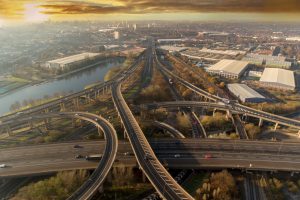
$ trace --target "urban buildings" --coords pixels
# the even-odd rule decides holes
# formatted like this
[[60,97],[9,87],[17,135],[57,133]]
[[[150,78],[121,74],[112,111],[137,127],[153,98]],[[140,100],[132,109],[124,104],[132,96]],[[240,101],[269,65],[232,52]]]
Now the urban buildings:
[[227,87],[230,92],[235,96],[239,98],[239,100],[243,102],[243,103],[247,102],[252,103],[258,103],[267,101],[269,100],[251,88],[244,84],[228,84]]
[[239,55],[243,55],[247,52],[243,51],[229,50],[216,50],[204,48],[203,49],[193,48],[189,48],[189,49],[181,53],[183,55],[188,57],[192,59],[196,59],[201,60],[203,59],[211,61],[218,61],[224,59],[236,59]]
[[222,60],[217,63],[209,68],[207,70],[208,73],[218,75],[226,78],[233,79],[237,79],[242,76],[242,75],[246,70],[248,66],[249,63],[244,61],[228,60],[224,59],[226,60]]
[[283,68],[288,69],[290,68],[292,63],[290,62],[285,61],[286,59],[285,57],[281,56],[275,56],[267,55],[255,54],[249,53],[251,54],[247,54],[243,59],[245,61],[247,61],[251,64],[260,65],[264,65],[268,67]]
[[79,54],[66,57],[50,61],[46,62],[46,65],[44,65],[48,68],[58,69],[62,69],[62,70],[68,67],[72,67],[73,66],[84,62],[90,59],[92,59],[98,56],[100,54],[96,53],[81,53],[83,54]]
[[289,90],[295,90],[296,86],[295,76],[293,71],[283,69],[275,68],[266,68],[264,71],[260,80],[260,84],[264,86],[269,87],[280,89]]

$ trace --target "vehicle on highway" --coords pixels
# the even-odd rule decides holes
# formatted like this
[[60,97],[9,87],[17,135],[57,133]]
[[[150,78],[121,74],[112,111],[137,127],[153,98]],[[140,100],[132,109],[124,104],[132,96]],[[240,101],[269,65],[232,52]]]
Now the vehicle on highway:
[[83,158],[84,157],[80,154],[78,154],[74,157],[77,159]]
[[179,154],[175,154],[174,157],[176,158],[180,158],[182,156]]
[[83,147],[77,144],[76,144],[72,147],[75,148],[81,148]]
[[212,157],[212,155],[210,154],[205,154],[204,158],[207,159],[211,159]]
[[102,158],[102,154],[94,154],[92,155],[88,155],[84,158],[87,160],[100,160]]
[[151,160],[152,159],[150,155],[146,153],[144,157],[144,160]]
[[133,155],[133,153],[127,152],[125,152],[124,155],[126,156]]
[[0,168],[4,168],[8,166],[5,164],[0,164]]

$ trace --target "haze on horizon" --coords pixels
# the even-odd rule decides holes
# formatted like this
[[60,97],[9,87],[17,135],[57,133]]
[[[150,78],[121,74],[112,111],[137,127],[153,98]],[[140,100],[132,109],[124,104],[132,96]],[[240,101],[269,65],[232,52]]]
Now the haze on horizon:
[[300,0],[242,0],[189,0],[185,1],[169,0],[64,0],[60,1],[54,0],[0,0],[0,27],[4,25],[18,24],[38,22],[43,22],[49,20],[57,21],[74,20],[214,20],[218,21],[220,20],[263,21],[288,21],[297,22],[300,17]]

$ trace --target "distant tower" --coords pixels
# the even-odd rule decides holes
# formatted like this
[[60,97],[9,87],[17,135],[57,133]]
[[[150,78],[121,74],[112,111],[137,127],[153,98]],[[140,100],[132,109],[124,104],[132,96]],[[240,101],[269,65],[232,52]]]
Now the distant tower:
[[117,31],[115,31],[114,34],[114,38],[115,40],[119,40],[120,36],[119,32]]
[[137,27],[136,23],[135,25],[134,23],[133,26],[134,31],[136,31]]

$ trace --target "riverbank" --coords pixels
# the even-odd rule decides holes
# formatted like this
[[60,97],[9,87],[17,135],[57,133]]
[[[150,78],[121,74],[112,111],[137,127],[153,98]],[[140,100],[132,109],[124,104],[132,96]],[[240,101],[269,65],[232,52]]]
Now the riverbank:
[[87,86],[97,82],[103,81],[106,73],[113,67],[121,65],[124,61],[124,59],[110,59],[103,63],[97,64],[93,67],[91,66],[75,73],[70,74],[67,76],[33,85],[30,85],[26,87],[10,93],[11,94],[0,97],[0,116],[13,110],[12,108],[19,108],[25,105],[29,105],[36,100],[47,99],[52,97],[63,96],[66,94],[77,92],[83,90]]
[[115,59],[126,59],[123,57],[110,57],[100,61],[93,64],[87,65],[89,66],[82,67],[78,69],[73,70],[69,72],[59,75],[56,76],[52,79],[59,79],[64,78],[68,76],[72,75],[85,70],[96,66],[100,64],[104,64],[103,63],[111,61]]
[[112,61],[115,59],[124,59],[124,57],[110,57],[90,65],[77,69],[71,71],[66,73],[45,79],[38,81],[32,81],[20,78],[14,77],[15,81],[16,79],[20,80],[24,80],[24,84],[21,84],[14,87],[10,87],[10,88],[2,92],[1,91],[1,83],[0,86],[0,98],[4,96],[9,95],[13,93],[31,86],[33,86],[49,82],[50,81],[62,79],[67,77],[94,67],[97,67],[97,65]]

